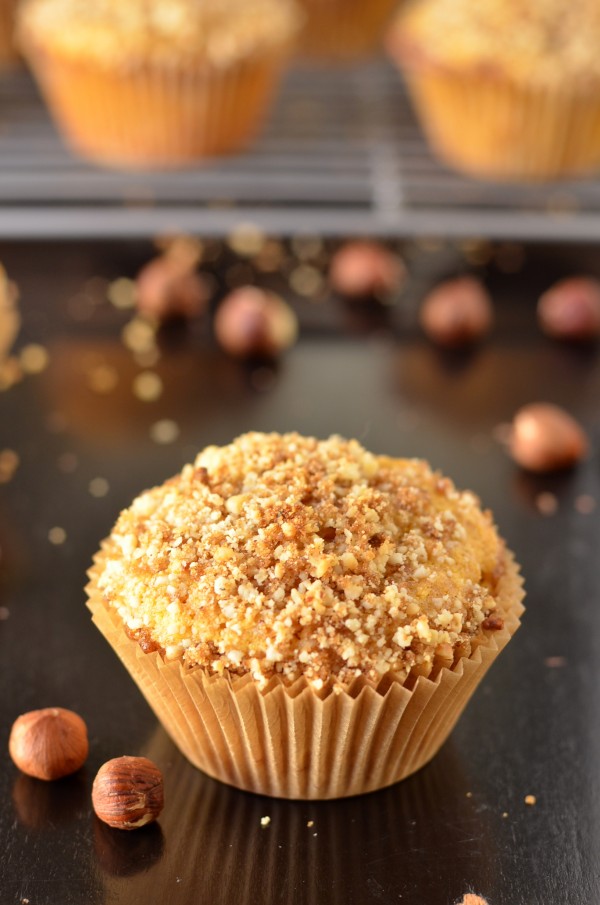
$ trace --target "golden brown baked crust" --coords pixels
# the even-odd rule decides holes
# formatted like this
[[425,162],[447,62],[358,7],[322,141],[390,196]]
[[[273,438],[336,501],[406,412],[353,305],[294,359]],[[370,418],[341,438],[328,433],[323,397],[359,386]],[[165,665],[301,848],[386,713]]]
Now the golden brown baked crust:
[[[488,512],[482,512],[474,494],[461,492],[422,461],[379,457],[366,452],[357,442],[333,437],[323,442],[300,436],[250,433],[222,448],[208,447],[176,477],[138,497],[120,516],[103,549],[103,568],[96,585],[108,604],[118,612],[128,633],[139,640],[144,650],[161,650],[166,657],[204,668],[211,674],[251,675],[261,684],[278,674],[288,683],[303,675],[318,688],[330,680],[346,684],[361,675],[374,683],[390,671],[403,679],[413,670],[429,673],[435,665],[451,665],[456,655],[485,629],[501,628],[502,613],[495,613],[494,589],[505,551]],[[485,621],[498,615],[500,623]]]
[[174,65],[207,63],[216,66],[225,66],[272,47],[285,46],[296,32],[299,18],[292,0],[171,0],[166,4],[139,0],[28,0],[21,11],[19,33],[26,47],[30,42],[74,59],[90,59],[105,65],[131,68],[149,62]]
[[405,65],[433,65],[466,72],[480,70],[489,75],[495,73],[531,84],[553,85],[580,83],[583,88],[595,85],[600,77],[600,58],[597,49],[600,38],[600,5],[594,0],[580,0],[576,3],[566,4],[560,0],[538,0],[532,3],[519,0],[422,0],[412,3],[400,13],[390,38],[390,46],[394,56],[399,55]]

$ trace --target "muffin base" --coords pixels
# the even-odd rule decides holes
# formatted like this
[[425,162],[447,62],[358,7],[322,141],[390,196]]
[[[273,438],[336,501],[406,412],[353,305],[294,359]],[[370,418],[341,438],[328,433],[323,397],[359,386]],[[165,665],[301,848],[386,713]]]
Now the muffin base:
[[546,88],[516,84],[498,74],[482,72],[456,73],[426,65],[405,73],[410,91],[428,140],[438,156],[453,168],[470,175],[495,181],[530,182],[549,181],[589,173],[600,166],[600,97],[591,90],[578,93],[566,87]]
[[298,56],[334,62],[350,61],[372,55],[379,49],[384,29],[394,10],[399,0],[328,0],[299,0],[306,17],[306,23],[299,39]]
[[173,741],[193,764],[215,779],[248,791],[276,797],[299,799],[331,799],[361,794],[391,785],[426,765],[444,743],[482,677],[521,624],[523,589],[519,571],[511,555],[507,554],[505,572],[499,584],[499,611],[505,620],[503,630],[482,633],[469,656],[459,657],[450,669],[443,667],[430,676],[410,677],[404,684],[391,675],[383,678],[376,688],[361,679],[346,688],[333,687],[317,692],[303,679],[287,687],[277,677],[261,690],[249,676],[238,678],[208,676],[202,668],[185,669],[179,661],[165,661],[159,653],[146,653],[127,635],[117,614],[106,604],[96,584],[104,563],[102,550],[96,555],[87,590],[93,621],[121,659]]
[[90,62],[67,59],[37,47],[27,47],[28,58],[59,129],[75,152],[96,163],[115,168],[165,168],[189,164],[203,158],[232,153],[246,147],[257,135],[267,113],[284,64],[284,55],[279,51],[242,61],[222,70],[205,66],[197,67],[140,65],[126,70],[114,70]]

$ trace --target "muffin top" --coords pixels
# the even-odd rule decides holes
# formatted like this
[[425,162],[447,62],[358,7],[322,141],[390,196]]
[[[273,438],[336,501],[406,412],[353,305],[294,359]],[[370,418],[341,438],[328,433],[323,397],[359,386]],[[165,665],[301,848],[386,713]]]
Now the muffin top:
[[[96,586],[109,606],[118,612],[128,633],[147,651],[160,650],[167,659],[181,659],[188,667],[201,666],[210,674],[250,675],[262,685],[278,675],[288,684],[304,675],[318,690],[327,682],[346,684],[361,676],[376,684],[389,671],[404,679],[411,670],[428,673],[435,664],[450,665],[460,645],[483,633],[482,624],[497,608],[497,584],[504,562],[504,548],[488,512],[483,512],[474,494],[460,491],[422,460],[389,458],[368,453],[358,442],[332,437],[324,442],[298,435],[249,433],[225,447],[208,447],[179,475],[139,496],[120,516],[99,557]],[[501,613],[490,622],[501,628]]]
[[562,84],[567,79],[580,80],[583,86],[600,78],[600,56],[597,49],[600,38],[600,4],[595,0],[579,0],[573,3],[565,3],[561,0],[424,0],[417,0],[401,12],[389,38],[393,54],[397,48],[403,61],[410,66],[429,63],[472,72],[475,68],[489,74],[499,73],[546,85]]
[[292,0],[171,0],[159,3],[142,0],[27,0],[21,10],[19,31],[25,47],[31,42],[46,49],[78,59],[89,59],[112,66],[134,67],[146,61],[170,64],[206,62],[216,66],[224,66],[258,52],[285,45],[294,34],[298,24],[298,14]]

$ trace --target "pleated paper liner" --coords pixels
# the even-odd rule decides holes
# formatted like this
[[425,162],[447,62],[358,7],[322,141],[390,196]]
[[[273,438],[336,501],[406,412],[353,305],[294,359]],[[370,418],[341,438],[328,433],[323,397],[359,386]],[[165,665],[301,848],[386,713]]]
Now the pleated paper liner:
[[468,656],[460,657],[451,668],[442,667],[430,676],[410,677],[405,684],[386,676],[376,688],[359,679],[340,692],[330,688],[317,693],[303,678],[287,688],[277,677],[261,690],[251,677],[236,678],[208,676],[202,668],[185,669],[179,661],[165,661],[159,653],[144,653],[138,643],[128,637],[118,616],[106,604],[96,586],[103,559],[102,549],[95,558],[87,591],[94,622],[117,653],[163,725],[185,756],[196,766],[214,778],[242,789],[271,796],[298,799],[327,799],[356,795],[389,786],[424,766],[441,747],[489,666],[519,627],[523,596],[522,581],[512,556],[507,556],[505,573],[499,584],[499,612],[504,616],[504,629],[486,634]]
[[166,168],[187,165],[204,158],[243,150],[258,134],[268,113],[284,67],[286,52],[271,50],[221,69],[204,65],[133,65],[126,69],[113,69],[93,61],[73,60],[33,45],[26,47],[27,55],[59,129],[75,152],[96,163],[119,168]]
[[398,0],[300,0],[300,4],[305,15],[305,25],[298,42],[298,52],[299,56],[326,62],[349,62],[372,55],[380,48],[385,27],[398,4]]
[[405,75],[422,124],[433,149],[442,160],[454,168],[476,177],[499,181],[520,182],[538,182],[585,174],[600,168],[600,94],[596,91],[561,85],[548,88],[518,85],[503,77],[481,73],[455,73],[424,65],[413,70],[409,67]]

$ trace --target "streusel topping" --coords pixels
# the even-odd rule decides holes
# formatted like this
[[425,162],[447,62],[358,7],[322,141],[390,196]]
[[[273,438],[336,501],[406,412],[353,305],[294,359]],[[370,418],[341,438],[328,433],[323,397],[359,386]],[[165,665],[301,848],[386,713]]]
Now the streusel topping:
[[145,650],[160,650],[166,658],[205,668],[211,674],[251,675],[261,684],[278,674],[289,683],[303,675],[318,688],[330,680],[345,684],[362,675],[374,683],[390,671],[403,678],[412,670],[427,671],[437,659],[449,664],[458,646],[481,633],[481,625],[496,608],[495,591],[504,548],[490,517],[472,493],[460,491],[422,460],[393,459],[368,453],[358,442],[332,437],[324,442],[301,436],[251,433],[222,448],[208,447],[179,475],[138,497],[120,516],[104,548],[98,588]]
[[402,10],[398,17],[398,36],[423,57],[441,65],[447,65],[454,71],[464,68],[471,72],[478,67],[489,74],[500,72],[518,79],[525,78],[528,84],[561,85],[565,79],[579,81],[583,87],[592,87],[600,77],[600,57],[597,50],[600,39],[600,4],[595,0],[579,0],[573,3],[565,3],[561,0],[429,0],[417,0]]
[[29,39],[47,48],[78,59],[91,59],[103,64],[131,68],[149,61],[170,64],[199,64],[206,62],[216,66],[224,66],[253,54],[287,44],[298,28],[299,15],[292,0],[170,0],[163,2],[148,0],[27,0],[20,13],[20,33],[26,45]]

